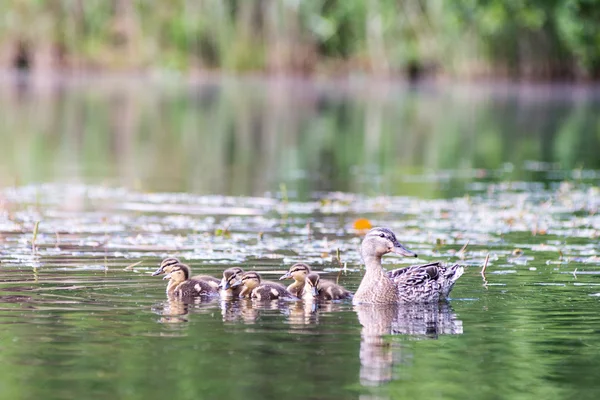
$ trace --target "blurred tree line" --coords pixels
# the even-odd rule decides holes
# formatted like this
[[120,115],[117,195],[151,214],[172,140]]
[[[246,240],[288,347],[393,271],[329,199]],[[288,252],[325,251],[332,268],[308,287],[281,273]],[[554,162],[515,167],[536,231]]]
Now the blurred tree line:
[[253,71],[302,74],[362,72],[372,74],[405,74],[412,78],[431,73],[466,76],[496,76],[533,79],[587,79],[600,77],[600,0],[239,0],[3,0],[0,4],[0,66],[36,70],[93,69],[132,70],[165,69],[183,71],[215,70],[237,72]]

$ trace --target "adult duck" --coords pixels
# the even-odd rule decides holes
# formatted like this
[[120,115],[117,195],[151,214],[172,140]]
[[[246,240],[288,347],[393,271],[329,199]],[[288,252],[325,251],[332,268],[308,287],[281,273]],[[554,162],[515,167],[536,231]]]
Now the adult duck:
[[418,257],[415,253],[407,249],[398,242],[394,233],[389,228],[375,227],[368,232],[362,242],[360,252],[366,268],[366,272],[353,298],[353,304],[369,303],[374,304],[428,303],[438,302],[447,298],[454,284],[464,272],[464,268],[459,265],[444,267],[439,262],[421,265],[417,265],[401,268],[386,272],[383,268],[381,262],[383,255],[391,252],[408,257]]

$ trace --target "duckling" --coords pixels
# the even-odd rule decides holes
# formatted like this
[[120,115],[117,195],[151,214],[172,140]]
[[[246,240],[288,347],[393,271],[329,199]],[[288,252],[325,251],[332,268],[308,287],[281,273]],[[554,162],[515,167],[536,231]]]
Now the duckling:
[[[177,264],[181,264],[181,261],[178,259],[173,257],[169,257],[162,260],[160,266],[151,276],[155,276],[163,274],[167,274],[171,272],[173,266]],[[201,281],[205,282],[216,289],[220,288],[219,287],[220,281],[216,278],[209,275],[196,275],[191,278],[192,280]]]
[[368,232],[362,242],[360,250],[363,261],[366,267],[366,272],[353,299],[354,304],[368,303],[377,304],[422,303],[434,303],[446,299],[456,281],[460,278],[465,268],[457,264],[446,268],[437,262],[423,265],[416,265],[385,272],[381,265],[382,256],[391,252],[410,257],[418,257],[415,253],[406,249],[396,238],[395,234],[389,228],[375,227]]
[[311,269],[307,264],[301,263],[297,263],[292,265],[287,273],[280,277],[279,280],[288,279],[292,278],[295,281],[287,287],[287,291],[293,295],[300,298],[302,296],[305,285],[305,279],[307,275],[311,273]]
[[241,285],[243,287],[239,295],[240,298],[250,298],[260,300],[293,299],[294,298],[286,289],[284,286],[273,282],[261,282],[261,278],[258,273],[251,271],[243,274],[237,282],[232,285],[233,286]]
[[189,279],[190,274],[190,270],[188,266],[182,263],[178,263],[170,266],[171,272],[167,273],[163,279],[170,279],[166,290],[169,297],[186,298],[199,296],[216,295],[218,290],[206,282],[192,279]]
[[325,280],[321,280],[319,274],[315,273],[311,273],[306,276],[305,285],[303,292],[303,298],[307,300],[317,299],[322,300],[335,300],[351,298],[352,294],[347,290],[341,286],[336,284],[333,282]]
[[235,298],[238,297],[244,286],[238,285],[232,288],[232,284],[240,280],[241,276],[244,272],[242,268],[238,267],[227,268],[223,273],[223,277],[219,284],[220,294],[223,299]]

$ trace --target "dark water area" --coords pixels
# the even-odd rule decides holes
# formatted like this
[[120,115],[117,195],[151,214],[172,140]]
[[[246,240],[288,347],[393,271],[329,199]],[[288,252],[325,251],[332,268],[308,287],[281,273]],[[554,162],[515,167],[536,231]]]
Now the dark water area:
[[[379,82],[328,83],[233,81],[191,86],[122,80],[96,80],[20,88],[4,82],[0,89],[0,156],[0,397],[13,399],[200,398],[383,399],[387,398],[494,399],[516,398],[595,399],[600,390],[596,372],[600,371],[600,222],[599,97],[595,90],[578,87],[407,87]],[[385,256],[386,269],[438,260],[467,266],[448,303],[434,306],[356,307],[348,301],[314,303],[299,301],[265,303],[248,300],[179,302],[165,296],[166,281],[150,276],[164,256],[178,256],[195,272],[218,276],[230,265],[258,271],[266,279],[276,279],[295,262],[305,261],[322,274],[355,292],[364,273],[358,250],[362,233],[353,226],[358,217],[393,229],[402,243],[419,254],[418,260]],[[479,271],[489,256],[485,276]]]

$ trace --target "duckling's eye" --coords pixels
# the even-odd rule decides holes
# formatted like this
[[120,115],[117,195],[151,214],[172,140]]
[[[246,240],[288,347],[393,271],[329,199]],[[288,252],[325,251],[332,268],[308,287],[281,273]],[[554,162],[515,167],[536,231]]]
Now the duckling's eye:
[[385,235],[384,233],[380,233],[379,235],[382,239],[383,237],[384,239]]

